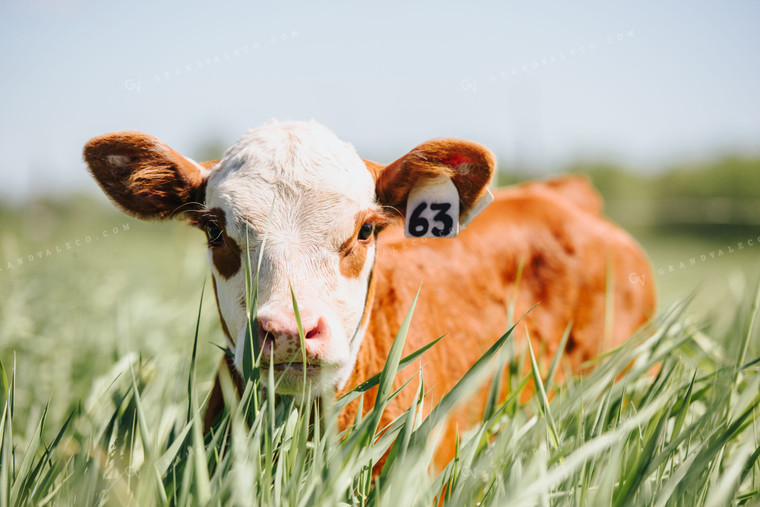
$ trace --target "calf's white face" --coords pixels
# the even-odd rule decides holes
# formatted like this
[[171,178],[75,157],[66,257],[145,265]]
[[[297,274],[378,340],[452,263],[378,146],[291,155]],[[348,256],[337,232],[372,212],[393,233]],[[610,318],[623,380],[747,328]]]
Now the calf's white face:
[[[314,122],[270,122],[245,134],[219,161],[197,164],[150,135],[137,132],[119,132],[92,138],[85,147],[84,158],[102,190],[126,212],[142,219],[185,218],[207,233],[209,261],[222,324],[239,369],[242,364],[247,322],[245,270],[247,255],[254,277],[259,259],[257,333],[262,369],[273,363],[278,392],[290,394],[308,392],[314,397],[342,388],[351,374],[368,322],[377,233],[391,220],[401,219],[408,194],[420,177],[449,176],[459,192],[461,214],[465,215],[484,191],[495,167],[493,155],[479,144],[455,139],[439,139],[423,143],[387,167],[360,159],[352,146],[338,139],[331,131]],[[301,346],[291,294],[296,297],[304,334],[304,351]],[[307,385],[303,385],[303,353],[306,358]]]
[[206,209],[201,218],[209,233],[209,260],[217,292],[220,312],[233,341],[236,365],[241,368],[246,331],[245,288],[245,258],[247,254],[254,275],[259,256],[261,260],[258,284],[259,343],[262,351],[262,368],[274,363],[280,393],[298,394],[302,392],[303,370],[297,324],[292,303],[291,288],[296,298],[305,336],[306,372],[312,393],[318,395],[342,386],[351,372],[362,336],[361,325],[375,253],[375,231],[385,220],[375,197],[375,181],[362,160],[351,146],[320,125],[311,123],[271,123],[251,131],[230,148],[212,171],[206,186]]

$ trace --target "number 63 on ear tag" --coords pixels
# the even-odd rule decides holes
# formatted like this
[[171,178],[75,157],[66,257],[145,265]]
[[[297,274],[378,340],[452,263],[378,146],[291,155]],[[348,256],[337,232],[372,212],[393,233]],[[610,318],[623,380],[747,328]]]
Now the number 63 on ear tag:
[[456,187],[449,177],[442,176],[434,177],[420,177],[409,194],[407,201],[405,236],[413,238],[448,238],[455,237],[459,232],[459,194]]

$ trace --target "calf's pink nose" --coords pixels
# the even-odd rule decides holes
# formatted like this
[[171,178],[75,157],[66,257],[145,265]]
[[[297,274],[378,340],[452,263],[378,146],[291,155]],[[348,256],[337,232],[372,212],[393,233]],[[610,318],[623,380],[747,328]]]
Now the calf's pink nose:
[[[258,323],[259,341],[263,341],[268,338],[277,342],[279,338],[298,337],[299,334],[297,322],[294,316],[282,316],[274,317],[258,316]],[[324,319],[318,316],[316,317],[303,317],[301,321],[305,339],[310,340],[314,340],[327,337],[328,333],[328,329]]]

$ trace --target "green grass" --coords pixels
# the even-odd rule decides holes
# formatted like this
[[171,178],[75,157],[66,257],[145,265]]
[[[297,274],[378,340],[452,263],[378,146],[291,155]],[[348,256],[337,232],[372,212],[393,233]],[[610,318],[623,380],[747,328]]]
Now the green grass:
[[[204,440],[201,428],[201,394],[190,381],[188,411],[170,395],[178,380],[174,372],[156,368],[154,362],[127,357],[112,368],[86,403],[74,409],[63,424],[55,425],[55,437],[45,439],[46,408],[30,430],[18,427],[15,420],[16,378],[25,372],[2,368],[3,414],[0,420],[0,505],[166,504],[367,505],[429,505],[444,496],[446,505],[534,505],[538,503],[572,505],[721,505],[760,501],[760,477],[757,417],[760,400],[760,358],[746,358],[757,306],[756,298],[747,319],[740,319],[730,346],[705,350],[694,336],[701,331],[687,322],[679,305],[664,314],[651,333],[642,334],[600,360],[591,374],[557,387],[550,402],[544,394],[542,376],[534,369],[519,373],[520,378],[531,376],[540,388],[528,402],[519,402],[516,392],[498,403],[477,426],[462,436],[456,459],[437,475],[431,471],[431,437],[452,408],[465,401],[492,368],[510,333],[506,333],[425,419],[419,410],[424,397],[421,387],[413,404],[382,435],[377,434],[379,413],[394,395],[389,384],[404,359],[394,353],[382,373],[334,404],[296,404],[293,399],[262,392],[259,379],[253,374],[242,398]],[[374,385],[380,385],[376,407],[343,434],[338,434],[336,415],[342,404]],[[382,475],[373,482],[370,468],[393,445]],[[394,350],[400,352],[407,326],[400,330]],[[518,357],[510,357],[513,366],[526,363]],[[194,356],[188,355],[188,369],[192,373]],[[648,374],[653,365],[660,365],[657,375]]]
[[[99,240],[0,272],[0,379],[0,505],[172,504],[313,505],[431,505],[443,494],[448,505],[700,505],[755,504],[760,502],[760,371],[756,292],[749,269],[740,272],[742,283],[708,315],[664,296],[662,314],[650,330],[600,359],[591,373],[558,386],[549,376],[525,368],[531,349],[515,347],[507,334],[427,419],[419,412],[424,392],[421,387],[413,404],[381,437],[376,435],[378,412],[369,412],[342,436],[336,428],[336,412],[342,404],[302,406],[262,391],[252,363],[246,393],[211,435],[201,435],[202,406],[221,352],[213,343],[222,343],[212,296],[207,291],[202,310],[197,306],[206,274],[203,239],[177,224],[143,224],[84,204],[81,212],[67,208],[48,213],[48,236],[29,229],[22,214],[0,214],[0,268],[11,258],[99,233]],[[498,368],[508,373],[509,397],[500,400],[496,383],[481,424],[461,434],[456,460],[437,474],[430,468],[433,450],[429,442],[448,413]],[[383,374],[373,380],[381,385],[379,407],[395,394],[388,384],[403,359],[394,353]],[[529,378],[546,387],[526,401],[517,395]],[[373,480],[370,467],[393,445],[384,474]],[[679,252],[666,247],[651,253],[656,267],[658,255],[690,256],[691,244]],[[130,228],[105,238],[101,231],[125,224]],[[349,396],[364,397],[368,384]],[[730,271],[717,260],[712,269]],[[687,283],[672,291],[685,294]]]

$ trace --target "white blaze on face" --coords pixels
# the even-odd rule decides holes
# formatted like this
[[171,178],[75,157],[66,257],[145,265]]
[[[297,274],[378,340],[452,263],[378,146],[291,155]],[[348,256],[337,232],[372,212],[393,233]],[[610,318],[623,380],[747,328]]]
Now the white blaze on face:
[[[374,240],[360,244],[361,254],[354,255],[350,273],[345,268],[345,245],[356,237],[364,217],[381,211],[375,200],[375,183],[364,163],[351,145],[340,140],[329,130],[314,122],[271,123],[250,131],[227,151],[208,181],[206,192],[206,207],[223,211],[226,237],[237,245],[244,256],[247,235],[250,264],[254,271],[260,254],[262,258],[258,291],[258,319],[274,328],[272,341],[268,339],[262,366],[268,365],[270,356],[277,365],[275,375],[283,375],[277,391],[293,394],[301,393],[303,372],[298,338],[288,331],[295,323],[290,287],[296,296],[306,334],[312,327],[314,339],[306,345],[311,395],[316,396],[343,385],[352,371],[363,332],[357,333],[364,311],[370,273],[374,262],[375,249]],[[236,344],[235,362],[240,369],[246,326],[245,299],[245,259],[241,258],[236,272],[223,274],[210,249],[209,258],[216,285],[221,316]],[[282,365],[294,360],[292,370]],[[265,232],[267,236],[263,253],[261,249]]]

